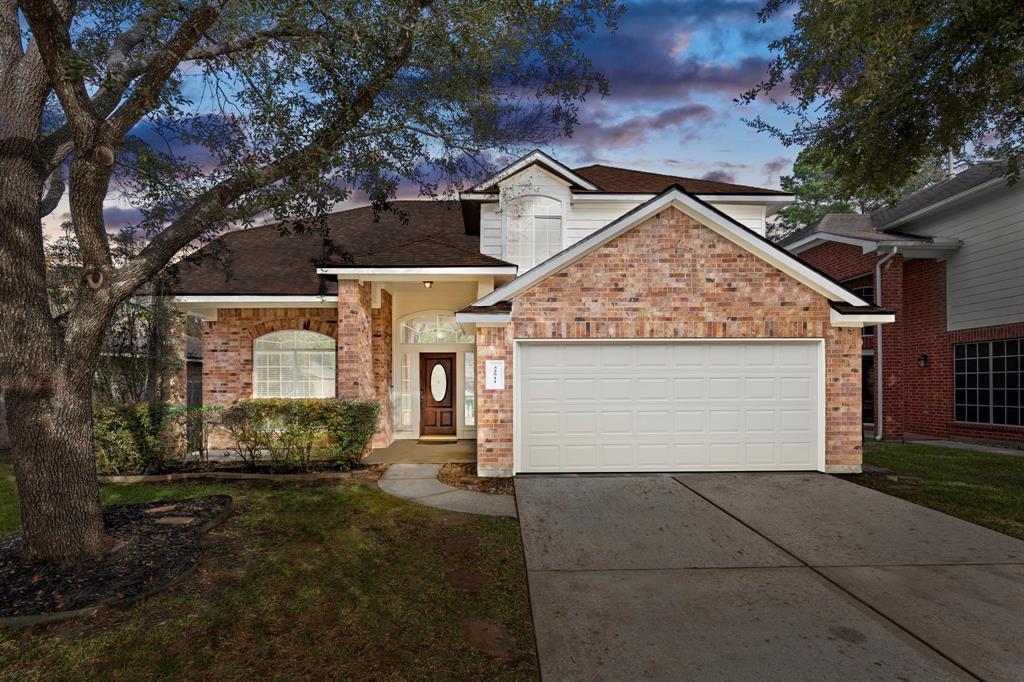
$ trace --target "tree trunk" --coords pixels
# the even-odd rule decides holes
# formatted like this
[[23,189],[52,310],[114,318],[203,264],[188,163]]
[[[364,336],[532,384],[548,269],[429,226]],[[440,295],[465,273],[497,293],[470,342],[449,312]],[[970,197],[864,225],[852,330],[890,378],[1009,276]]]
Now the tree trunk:
[[8,402],[15,469],[22,521],[22,557],[31,560],[67,560],[101,555],[110,544],[104,534],[93,450],[90,384],[72,383],[58,376],[53,390],[37,395],[19,395]]
[[[92,450],[90,382],[96,359],[77,351],[69,361],[51,312],[47,292],[43,240],[39,212],[46,172],[38,158],[37,136],[48,83],[33,45],[15,65],[0,73],[0,210],[0,390],[6,397],[6,414],[22,517],[23,557],[35,560],[65,560],[100,554],[106,547]],[[104,324],[103,307],[97,305],[87,331],[72,342],[84,349],[92,349],[92,326]]]

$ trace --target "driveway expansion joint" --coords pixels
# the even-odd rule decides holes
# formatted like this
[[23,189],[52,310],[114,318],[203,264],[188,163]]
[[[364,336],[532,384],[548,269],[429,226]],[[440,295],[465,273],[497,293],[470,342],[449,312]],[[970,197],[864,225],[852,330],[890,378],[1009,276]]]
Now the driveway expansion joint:
[[886,614],[818,569],[834,567],[819,567],[810,564],[794,553],[749,524],[745,521],[722,507],[704,495],[685,483],[677,477],[670,477],[676,482],[731,518],[759,536],[800,563],[829,584],[861,605],[903,632],[965,673],[978,680],[984,679],[910,629]]

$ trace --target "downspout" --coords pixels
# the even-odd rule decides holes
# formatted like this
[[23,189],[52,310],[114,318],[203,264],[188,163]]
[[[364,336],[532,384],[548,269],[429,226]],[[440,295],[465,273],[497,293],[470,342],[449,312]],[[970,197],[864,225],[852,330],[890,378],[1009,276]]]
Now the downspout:
[[[875,441],[881,441],[883,437],[884,425],[884,390],[883,367],[883,335],[882,326],[878,324],[878,332],[876,336],[875,353],[876,360],[875,365],[877,388],[877,400],[878,406],[876,418]],[[876,295],[876,305],[882,305],[882,266],[897,254],[899,246],[894,246],[891,252],[876,263],[875,273],[876,283],[875,289]]]

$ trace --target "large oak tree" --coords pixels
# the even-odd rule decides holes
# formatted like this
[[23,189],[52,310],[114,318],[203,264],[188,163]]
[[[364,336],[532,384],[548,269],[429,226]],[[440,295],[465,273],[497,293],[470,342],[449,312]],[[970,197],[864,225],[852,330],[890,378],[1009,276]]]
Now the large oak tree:
[[[4,391],[22,514],[23,556],[36,561],[96,555],[106,550],[92,449],[90,388],[104,332],[115,309],[183,250],[231,225],[266,216],[314,219],[357,190],[384,204],[404,181],[418,184],[427,195],[468,175],[488,152],[510,151],[572,130],[579,100],[606,84],[577,46],[584,34],[613,25],[621,9],[609,0],[0,0],[0,390]],[[53,311],[47,295],[42,218],[57,205],[65,195],[82,264],[79,283],[66,310]],[[125,263],[114,264],[103,205],[112,199],[139,208],[147,245]]]

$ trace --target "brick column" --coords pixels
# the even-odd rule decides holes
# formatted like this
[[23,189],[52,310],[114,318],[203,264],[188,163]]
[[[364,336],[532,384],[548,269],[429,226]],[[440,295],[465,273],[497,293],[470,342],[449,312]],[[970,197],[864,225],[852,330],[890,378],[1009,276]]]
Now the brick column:
[[882,349],[880,366],[876,351],[876,372],[881,371],[883,389],[881,418],[884,425],[883,436],[884,440],[902,440],[904,432],[904,409],[903,398],[905,390],[904,374],[905,369],[904,354],[904,264],[902,255],[896,255],[882,265],[881,280],[881,298],[877,304],[895,313],[895,323],[880,325],[876,328],[881,336]]
[[392,342],[393,331],[392,308],[392,295],[384,289],[380,293],[380,306],[372,310],[372,327],[373,379],[377,398],[381,405],[379,425],[373,439],[373,447],[385,447],[393,441],[393,427],[391,389],[393,383]]
[[354,399],[369,400],[377,397],[373,379],[371,285],[361,285],[355,280],[338,280],[338,305],[336,387],[337,399]]
[[[506,477],[512,475],[513,462],[512,441],[513,415],[512,386],[513,377],[512,356],[512,335],[510,327],[478,327],[476,329],[476,383],[477,455],[478,475],[484,477]],[[486,360],[505,360],[505,390],[486,390],[485,385],[485,364]]]

